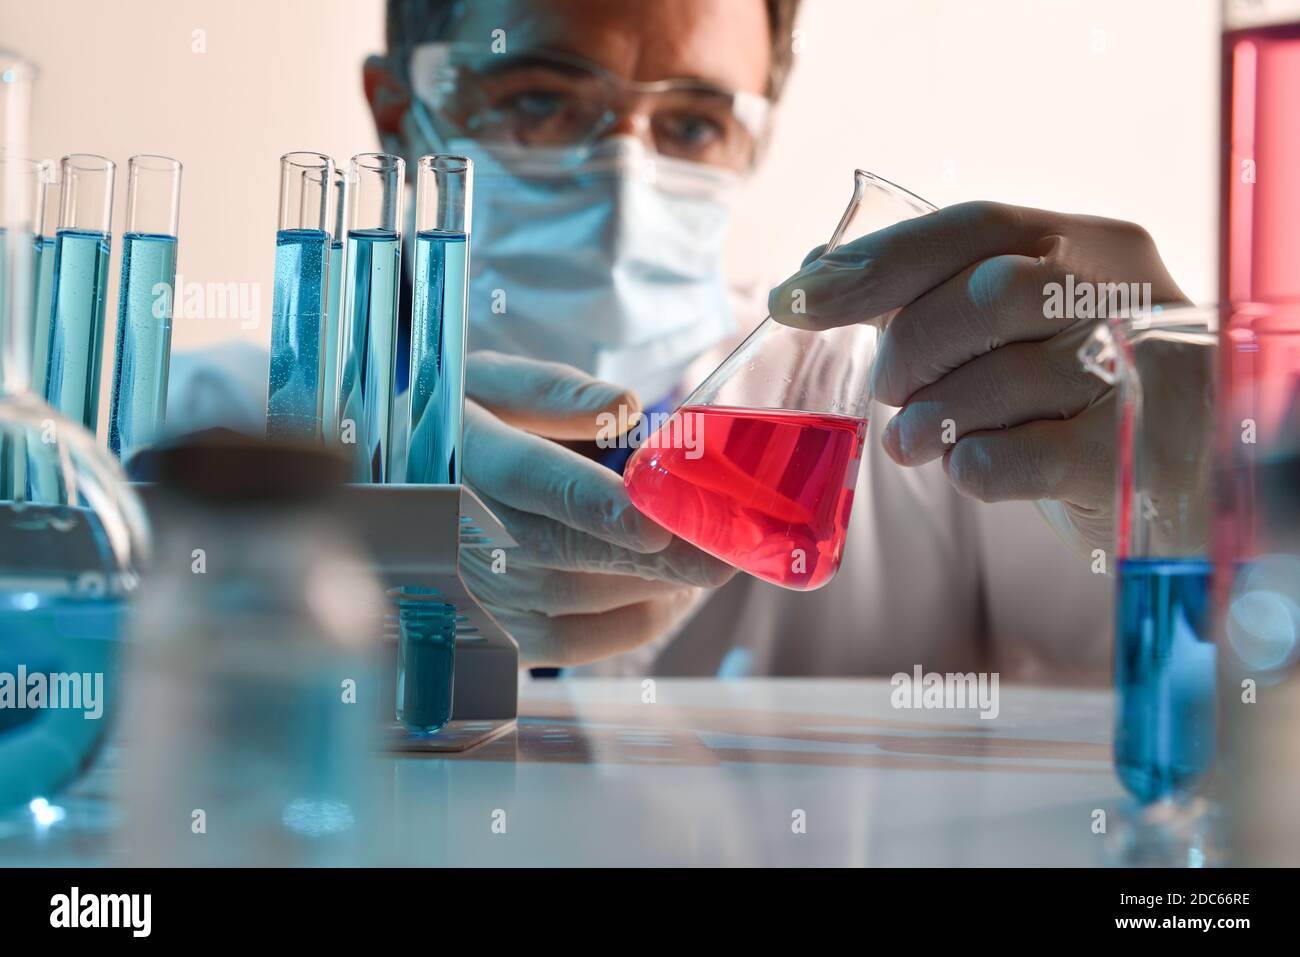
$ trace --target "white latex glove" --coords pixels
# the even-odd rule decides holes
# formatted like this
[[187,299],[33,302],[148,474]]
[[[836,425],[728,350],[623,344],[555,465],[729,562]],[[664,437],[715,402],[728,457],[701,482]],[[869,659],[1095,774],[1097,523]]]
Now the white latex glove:
[[267,352],[248,341],[232,341],[211,346],[199,351],[176,352],[171,357],[165,427],[165,435],[174,436],[216,427],[228,428],[248,435],[263,436],[266,425]]
[[[949,480],[958,491],[984,501],[1051,500],[1057,529],[1087,548],[1111,546],[1116,413],[1110,388],[1081,368],[1076,352],[1098,319],[1048,316],[1048,284],[1086,283],[1151,283],[1151,304],[1187,302],[1165,268],[1150,236],[1134,223],[982,202],[958,204],[866,235],[813,262],[772,291],[768,304],[775,319],[796,328],[823,329],[871,319],[898,308],[882,336],[873,372],[874,397],[900,409],[882,435],[885,451],[901,465],[915,466],[941,457]],[[803,289],[807,312],[793,314],[794,290]]]
[[573,666],[632,649],[669,632],[687,616],[704,591],[729,581],[735,570],[667,532],[633,508],[616,473],[551,440],[595,440],[601,412],[625,410],[626,422],[641,408],[634,395],[569,366],[480,351],[467,358],[463,478],[503,522],[520,547],[504,551],[505,569],[494,571],[491,549],[462,549],[460,569],[468,587],[519,644],[524,665]]

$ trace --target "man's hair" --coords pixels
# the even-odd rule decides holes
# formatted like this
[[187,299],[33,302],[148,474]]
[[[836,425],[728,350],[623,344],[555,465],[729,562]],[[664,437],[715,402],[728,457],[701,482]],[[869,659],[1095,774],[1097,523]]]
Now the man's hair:
[[[386,0],[386,35],[389,52],[405,58],[416,44],[440,40],[451,27],[453,15],[462,0]],[[792,35],[797,14],[802,0],[764,0],[772,38],[771,63],[767,92],[771,98],[777,99],[783,90],[792,65],[793,55]]]

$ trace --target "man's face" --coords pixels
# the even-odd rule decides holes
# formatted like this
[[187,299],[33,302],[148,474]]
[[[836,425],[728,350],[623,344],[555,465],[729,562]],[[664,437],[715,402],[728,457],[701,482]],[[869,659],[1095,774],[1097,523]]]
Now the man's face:
[[[692,79],[723,89],[764,94],[771,65],[771,41],[765,4],[760,0],[492,0],[469,2],[448,40],[487,46],[501,29],[510,55],[539,49],[588,61],[621,80],[646,82],[670,79]],[[604,135],[626,134],[635,130],[636,118],[622,115]],[[403,150],[410,162],[429,147],[401,135]],[[387,126],[381,103],[371,96],[381,134]],[[388,130],[410,133],[411,124],[390,122]]]
[[452,39],[486,41],[495,29],[505,30],[510,52],[541,48],[589,60],[622,79],[640,81],[686,78],[703,80],[723,88],[763,94],[770,67],[770,34],[763,0],[475,0],[468,8]]

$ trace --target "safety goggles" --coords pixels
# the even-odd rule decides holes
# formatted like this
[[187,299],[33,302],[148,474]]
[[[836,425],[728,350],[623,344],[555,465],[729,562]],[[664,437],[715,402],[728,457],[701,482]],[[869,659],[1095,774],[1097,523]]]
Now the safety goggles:
[[698,80],[676,79],[648,82],[622,80],[595,64],[548,51],[529,51],[517,54],[493,54],[478,46],[448,43],[427,43],[414,48],[411,59],[412,89],[438,119],[486,146],[568,148],[581,158],[624,117],[631,117],[638,136],[658,154],[740,173],[753,165],[767,131],[772,102],[759,94],[726,90]]

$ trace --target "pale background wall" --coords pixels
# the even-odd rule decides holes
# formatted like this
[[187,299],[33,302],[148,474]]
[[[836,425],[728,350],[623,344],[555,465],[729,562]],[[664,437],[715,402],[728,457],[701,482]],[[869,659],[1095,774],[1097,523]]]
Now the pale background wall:
[[[851,168],[864,165],[940,204],[980,198],[1126,217],[1150,228],[1176,277],[1193,298],[1208,299],[1214,291],[1217,0],[805,0],[797,65],[767,163],[747,193],[731,254],[741,277],[779,278],[796,266],[807,248],[825,239],[848,195]],[[262,322],[246,330],[235,320],[177,320],[174,346],[186,349],[237,335],[268,342],[278,155],[292,149],[322,150],[342,158],[376,146],[358,75],[365,54],[382,48],[382,0],[0,0],[0,45],[22,51],[42,67],[33,148],[41,156],[80,151],[104,153],[124,166],[132,152],[161,152],[185,162],[179,268],[186,282],[261,282]],[[120,233],[125,191],[120,190],[113,231]],[[195,30],[201,30],[206,52],[195,52]]]

